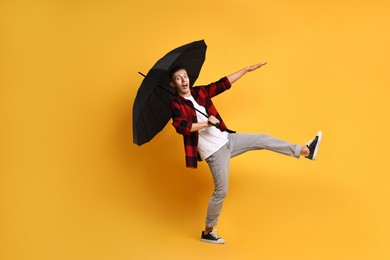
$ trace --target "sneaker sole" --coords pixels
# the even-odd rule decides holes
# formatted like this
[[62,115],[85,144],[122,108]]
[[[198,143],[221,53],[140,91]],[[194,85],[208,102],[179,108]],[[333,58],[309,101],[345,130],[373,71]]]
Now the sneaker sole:
[[203,242],[214,244],[223,244],[226,242],[222,239],[216,240],[217,241],[205,239],[201,239],[202,243]]
[[318,137],[316,148],[315,148],[312,160],[315,160],[317,155],[318,151],[322,138],[322,131],[318,131],[317,135]]

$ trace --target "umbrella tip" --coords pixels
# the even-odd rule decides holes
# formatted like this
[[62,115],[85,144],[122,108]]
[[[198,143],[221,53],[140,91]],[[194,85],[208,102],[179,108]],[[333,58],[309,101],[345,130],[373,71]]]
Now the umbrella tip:
[[144,77],[146,77],[143,73],[139,72],[138,73]]

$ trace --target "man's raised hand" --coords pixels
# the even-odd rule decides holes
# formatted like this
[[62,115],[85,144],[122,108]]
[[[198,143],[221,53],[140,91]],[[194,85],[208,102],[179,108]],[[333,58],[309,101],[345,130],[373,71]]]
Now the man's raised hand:
[[249,72],[250,71],[253,71],[267,64],[267,62],[263,62],[256,64],[248,67]]
[[248,67],[246,67],[234,73],[227,76],[228,79],[231,84],[232,84],[239,79],[248,72],[254,71],[255,70],[268,63],[265,62],[262,62]]

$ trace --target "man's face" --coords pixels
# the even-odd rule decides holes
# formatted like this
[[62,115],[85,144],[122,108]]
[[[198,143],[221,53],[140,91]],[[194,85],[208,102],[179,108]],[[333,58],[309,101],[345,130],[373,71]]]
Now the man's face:
[[185,69],[181,69],[174,73],[170,84],[172,87],[176,89],[179,94],[180,95],[184,97],[186,96],[190,96],[191,95],[190,88],[190,80]]

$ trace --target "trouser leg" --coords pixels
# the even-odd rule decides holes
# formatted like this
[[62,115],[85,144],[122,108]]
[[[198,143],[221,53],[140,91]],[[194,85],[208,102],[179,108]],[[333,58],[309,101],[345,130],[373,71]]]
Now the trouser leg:
[[206,159],[207,162],[211,171],[214,182],[214,191],[209,202],[207,213],[206,222],[206,227],[213,227],[217,225],[218,220],[222,207],[223,202],[227,194],[228,190],[228,180],[230,161],[231,156],[230,151],[227,144],[212,155]]
[[255,150],[260,150],[264,149],[269,150],[286,155],[291,156],[298,158],[300,157],[301,147],[300,145],[292,144],[274,137],[264,134],[252,134],[237,133],[228,135],[229,141],[229,146],[231,153],[231,157],[236,156],[248,151]]

